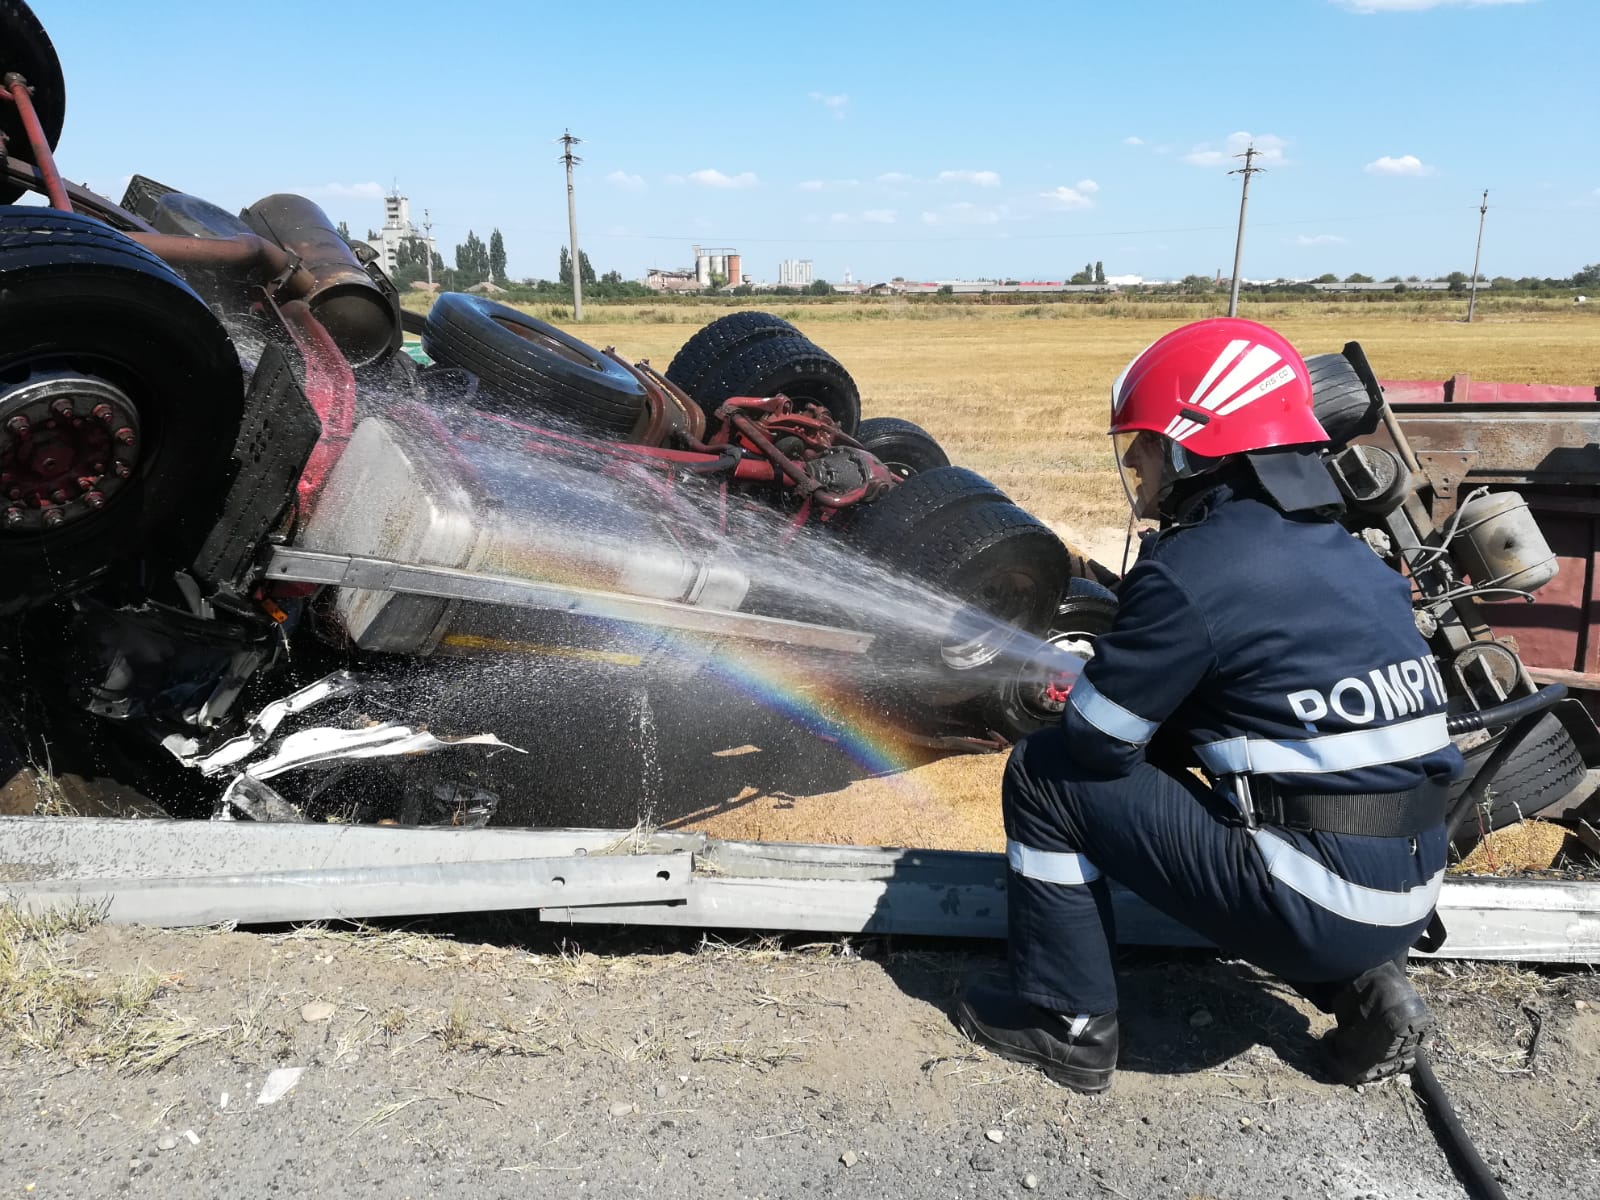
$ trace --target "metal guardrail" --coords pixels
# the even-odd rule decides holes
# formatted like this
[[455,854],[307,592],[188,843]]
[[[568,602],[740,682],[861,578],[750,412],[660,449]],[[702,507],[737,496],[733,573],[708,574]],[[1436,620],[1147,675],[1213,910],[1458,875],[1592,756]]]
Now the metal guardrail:
[[[32,910],[82,902],[104,905],[111,921],[178,926],[234,921],[248,923],[531,909],[545,922],[999,938],[1006,936],[1006,865],[1002,854],[719,841],[700,834],[607,830],[431,829],[255,823],[0,817],[0,897]],[[1571,963],[1600,961],[1600,882],[1461,877],[1446,880],[1438,909],[1450,935],[1440,952],[1418,957]],[[1120,940],[1127,945],[1198,946],[1204,941],[1125,890],[1113,889]]]

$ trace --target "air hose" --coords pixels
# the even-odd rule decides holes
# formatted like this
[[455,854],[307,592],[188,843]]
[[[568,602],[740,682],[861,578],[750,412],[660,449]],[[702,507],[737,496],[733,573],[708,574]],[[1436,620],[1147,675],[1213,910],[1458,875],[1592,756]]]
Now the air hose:
[[[1447,814],[1446,831],[1451,837],[1464,817],[1481,801],[1496,773],[1550,706],[1567,696],[1566,687],[1556,684],[1486,710],[1451,717],[1446,726],[1452,735],[1479,730],[1491,725],[1511,726]],[[1410,1077],[1412,1087],[1426,1113],[1441,1146],[1471,1200],[1506,1200],[1506,1195],[1469,1136],[1435,1072],[1425,1049],[1419,1047]],[[1443,943],[1442,937],[1427,948],[1431,950]]]
[[1434,1071],[1425,1050],[1419,1048],[1411,1075],[1411,1085],[1426,1113],[1442,1148],[1471,1200],[1507,1200],[1506,1195],[1469,1136]]
[[1549,684],[1530,694],[1484,710],[1460,714],[1447,718],[1447,729],[1451,735],[1479,730],[1491,724],[1501,725],[1510,723],[1533,713],[1541,712],[1566,696],[1567,690],[1562,684]]
[[1546,710],[1566,696],[1567,690],[1562,684],[1549,684],[1531,694],[1485,710],[1458,715],[1447,720],[1447,730],[1452,735],[1480,730],[1490,725],[1510,725],[1470,783],[1451,807],[1446,816],[1446,834],[1453,838],[1462,821],[1482,800],[1499,769],[1532,730]]

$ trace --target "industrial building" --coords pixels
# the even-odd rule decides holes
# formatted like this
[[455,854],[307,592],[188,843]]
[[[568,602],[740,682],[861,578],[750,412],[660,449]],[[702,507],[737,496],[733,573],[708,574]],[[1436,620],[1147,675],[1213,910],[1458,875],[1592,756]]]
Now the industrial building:
[[813,260],[788,259],[780,262],[778,274],[778,286],[805,287],[813,283],[814,277]]
[[741,274],[742,261],[739,252],[732,248],[703,248],[697,245],[693,247],[695,262],[695,275],[701,286],[706,287],[713,286],[713,276],[719,276],[727,286],[735,286],[747,282]]
[[663,292],[691,292],[700,290],[702,285],[693,271],[686,269],[675,270],[658,268],[649,268],[643,283],[651,290]]
[[398,267],[398,251],[403,242],[415,239],[426,242],[431,256],[434,249],[433,239],[417,229],[410,219],[408,198],[397,193],[385,197],[385,223],[375,236],[367,240],[378,251],[380,264],[386,273],[393,275]]

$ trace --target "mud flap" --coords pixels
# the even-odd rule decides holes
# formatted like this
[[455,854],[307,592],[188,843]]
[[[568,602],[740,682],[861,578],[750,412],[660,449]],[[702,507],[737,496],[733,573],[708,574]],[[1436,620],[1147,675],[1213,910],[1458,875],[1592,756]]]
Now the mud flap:
[[285,509],[294,501],[298,480],[322,432],[321,422],[296,380],[287,357],[278,347],[268,344],[253,375],[233,456],[237,469],[220,517],[195,559],[193,574],[216,589],[240,589],[253,566],[258,549]]

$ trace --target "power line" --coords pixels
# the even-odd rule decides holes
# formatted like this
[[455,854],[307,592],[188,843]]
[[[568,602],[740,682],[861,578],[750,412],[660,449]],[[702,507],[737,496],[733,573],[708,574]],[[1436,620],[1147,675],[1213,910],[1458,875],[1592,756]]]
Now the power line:
[[[815,237],[802,233],[779,237],[762,237],[729,233],[716,234],[712,240],[736,243],[791,245],[800,240],[819,245],[922,245],[946,243],[976,243],[991,244],[1145,236],[1191,233],[1228,232],[1233,226],[1207,225],[1179,227],[1159,227],[1062,233],[1014,234],[999,236],[977,234],[914,238],[857,237]],[[1378,214],[1367,216],[1308,219],[1274,222],[1257,222],[1255,228],[1290,228],[1323,225],[1338,221],[1365,220],[1393,220],[1402,217],[1433,217],[1460,212],[1456,207],[1400,214]],[[603,233],[594,236],[612,240],[706,243],[709,234],[703,230],[685,234]],[[503,231],[525,236],[561,236],[563,231],[547,227],[501,226]],[[451,224],[440,227],[464,230],[466,225]]]
[[[1161,227],[1045,233],[1011,233],[1001,236],[979,234],[900,238],[870,237],[818,237],[800,233],[779,237],[766,237],[726,233],[716,234],[716,240],[757,244],[787,245],[800,239],[813,244],[910,245],[969,242],[992,243],[1068,240],[1194,233],[1225,232],[1235,227],[1220,225]],[[1256,229],[1309,227],[1340,223],[1432,217],[1460,213],[1461,206],[1444,208],[1255,222]],[[616,240],[686,242],[704,243],[709,235],[702,230],[683,234],[637,233],[603,233],[595,236]],[[562,231],[548,227],[502,226],[503,231],[523,235],[560,236]],[[442,223],[441,228],[463,230],[466,226],[454,223]],[[1502,207],[1501,211],[1547,211],[1543,210],[1511,210]]]

